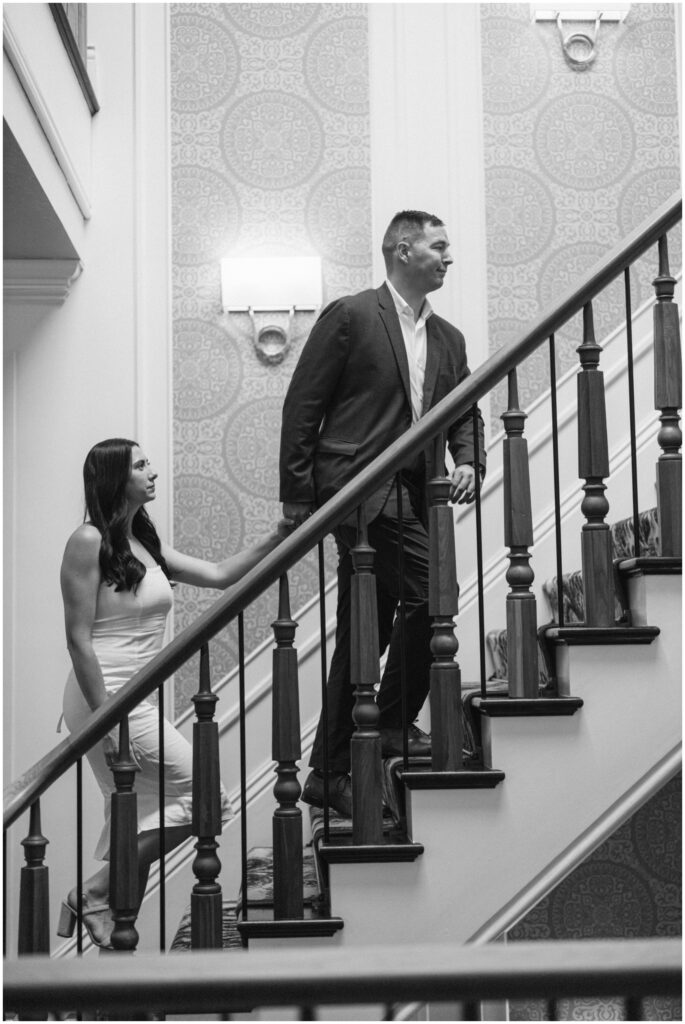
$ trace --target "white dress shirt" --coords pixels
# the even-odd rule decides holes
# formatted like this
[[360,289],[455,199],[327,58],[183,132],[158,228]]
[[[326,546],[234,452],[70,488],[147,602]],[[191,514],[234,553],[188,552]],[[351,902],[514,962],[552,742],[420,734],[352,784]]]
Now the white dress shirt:
[[412,417],[414,423],[421,417],[423,409],[423,390],[426,364],[427,342],[426,324],[433,311],[428,299],[425,299],[418,319],[414,320],[414,312],[412,308],[395,289],[390,282],[386,281],[397,311],[408,359],[411,391]]

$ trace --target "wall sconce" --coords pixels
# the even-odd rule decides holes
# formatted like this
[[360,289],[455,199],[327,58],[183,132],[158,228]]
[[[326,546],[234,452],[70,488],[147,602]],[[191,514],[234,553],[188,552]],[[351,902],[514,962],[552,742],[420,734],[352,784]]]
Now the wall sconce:
[[[553,21],[557,24],[565,57],[570,66],[576,70],[585,70],[592,64],[596,56],[600,21],[620,23],[626,18],[631,4],[619,3],[608,3],[600,7],[592,7],[582,4],[563,9],[541,8],[531,3],[531,14],[534,21]],[[584,23],[594,23],[594,28],[590,31],[573,31],[565,34],[564,23]]]
[[283,359],[290,343],[296,312],[318,310],[322,301],[322,283],[321,258],[313,256],[259,257],[230,257],[221,260],[221,289],[223,310],[228,313],[237,312],[248,313],[252,321],[253,341],[258,357],[268,365],[279,364]]

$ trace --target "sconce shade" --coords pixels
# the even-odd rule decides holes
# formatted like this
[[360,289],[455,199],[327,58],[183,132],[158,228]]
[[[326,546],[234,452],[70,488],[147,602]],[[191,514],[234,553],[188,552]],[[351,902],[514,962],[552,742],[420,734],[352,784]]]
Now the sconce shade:
[[601,22],[623,22],[630,10],[630,3],[612,3],[604,4],[600,6],[582,3],[564,7],[544,7],[538,3],[530,3],[531,17],[533,21],[556,21],[560,15],[563,23],[574,22],[595,22],[601,14]]
[[322,279],[320,258],[315,256],[288,256],[284,257],[230,257],[221,260],[221,279],[222,305],[225,311],[256,310],[286,310],[290,309],[313,310],[318,309],[322,301]]

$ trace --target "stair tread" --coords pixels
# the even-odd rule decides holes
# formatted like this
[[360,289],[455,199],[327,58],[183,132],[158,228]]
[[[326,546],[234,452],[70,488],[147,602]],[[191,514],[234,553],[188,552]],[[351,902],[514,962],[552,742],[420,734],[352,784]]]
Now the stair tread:
[[[223,900],[222,905],[222,949],[235,950],[243,948],[243,941],[237,928],[236,900]],[[190,951],[191,947],[191,912],[189,906],[182,917],[170,947],[170,952]]]
[[335,837],[335,841],[321,842],[317,848],[318,855],[327,863],[380,863],[413,861],[424,852],[423,844],[410,841],[406,836],[386,837],[385,841],[375,844],[355,844],[351,832],[347,836],[339,835]]
[[488,698],[474,697],[473,704],[477,712],[494,717],[568,716],[574,715],[583,705],[583,699],[576,697],[565,697],[511,698],[507,696]]
[[[306,847],[303,852],[303,891],[304,919],[300,921],[273,922],[273,849],[269,847],[254,847],[249,851],[247,859],[248,891],[248,915],[256,914],[255,927],[247,930],[254,937],[261,935],[294,935],[298,934],[327,935],[339,930],[342,925],[339,918],[331,919],[320,911],[324,905],[323,893],[312,847]],[[222,905],[222,949],[243,949],[241,933],[242,885],[237,900],[223,900]],[[169,951],[189,950],[191,946],[191,909],[189,905],[182,916]]]
[[562,627],[554,625],[545,629],[545,636],[548,641],[563,641],[570,644],[587,645],[598,644],[651,643],[660,633],[659,627],[653,626],[630,626],[617,624],[610,627],[591,627],[582,623]]
[[285,919],[275,920],[271,918],[241,920],[237,921],[237,929],[240,935],[249,938],[275,938],[330,937],[343,928],[344,922],[342,918],[316,915],[310,916],[305,915],[302,919]]
[[473,789],[494,788],[505,779],[505,773],[501,770],[489,768],[482,765],[472,765],[459,770],[434,772],[429,768],[414,767],[406,771],[400,766],[398,772],[399,780],[411,790],[462,789]]
[[[273,906],[273,849],[269,847],[254,847],[247,853],[247,864],[248,904],[252,906],[262,905]],[[306,907],[319,899],[320,887],[315,868],[313,850],[309,846],[303,850],[303,899]],[[237,903],[239,907],[242,900],[242,884],[238,892]]]
[[682,573],[682,557],[664,556],[645,556],[626,558],[619,563],[619,571],[625,575],[633,575],[639,573],[647,575],[678,575]]

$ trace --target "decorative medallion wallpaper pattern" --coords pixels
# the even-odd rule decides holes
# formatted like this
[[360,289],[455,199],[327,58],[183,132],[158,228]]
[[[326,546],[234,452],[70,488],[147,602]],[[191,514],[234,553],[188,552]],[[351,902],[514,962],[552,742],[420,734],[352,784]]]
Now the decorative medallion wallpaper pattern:
[[[601,25],[595,63],[579,72],[567,65],[555,23],[532,23],[529,4],[493,3],[481,5],[482,55],[487,223],[488,311],[491,352],[517,338],[527,325],[613,246],[680,187],[674,9],[672,4],[634,3],[623,25]],[[623,320],[623,289],[619,284],[595,302],[595,327],[598,341]],[[549,370],[546,351],[529,358],[519,382],[522,405],[527,405],[546,388]],[[562,373],[577,362],[576,348],[582,341],[578,316],[557,334],[558,371]],[[631,276],[633,308],[651,296],[651,280],[657,275],[654,261],[642,260]],[[492,432],[501,430],[500,416],[506,405],[503,386],[492,404]],[[673,245],[671,270],[680,267],[680,243]]]
[[[605,939],[648,937],[679,938],[682,931],[682,776],[678,775],[622,826],[508,933],[508,941]],[[625,1020],[623,1003],[617,999],[564,999],[559,1003],[557,1020]],[[682,1020],[681,1000],[649,997],[645,1003],[645,1020]],[[510,1020],[547,1020],[545,1004],[530,1000],[510,1003]]]
[[[172,228],[173,243],[175,540],[178,545],[205,557],[218,557],[241,548],[270,527],[278,513],[276,481],[280,404],[312,318],[300,317],[290,350],[281,366],[266,366],[254,356],[249,317],[220,313],[219,260],[224,254],[288,255],[316,251],[323,257],[324,300],[371,286],[370,173],[367,5],[351,3],[171,4]],[[680,186],[673,4],[633,4],[625,24],[601,26],[597,60],[587,71],[573,71],[564,60],[555,24],[531,23],[528,3],[481,4],[489,330],[491,351],[515,339],[538,313]],[[548,376],[547,354],[539,352],[527,361],[519,384],[524,405],[544,390]],[[615,286],[594,305],[598,339],[623,319],[622,287]],[[556,335],[559,373],[576,364],[581,325],[578,316]],[[217,596],[180,587],[176,605],[176,629],[182,628]],[[269,595],[251,611],[246,625],[249,648],[268,635],[274,604]],[[298,609],[313,593],[317,571],[311,559],[292,573],[293,608]],[[650,296],[655,263],[642,261],[631,277],[634,307]],[[229,630],[214,671],[222,675],[232,665],[237,642]],[[196,687],[193,673],[178,676],[179,708]],[[501,389],[492,404],[493,431],[500,431],[505,392]],[[672,245],[672,270],[680,266],[680,245]],[[334,570],[331,549],[327,546],[328,574]],[[193,521],[199,505],[205,518]]]
[[[282,403],[292,371],[314,317],[300,316],[291,347],[282,364],[267,366],[256,357],[248,315],[224,315],[220,308],[220,259],[226,255],[278,255],[319,253],[323,259],[324,301],[371,285],[368,47],[366,5],[353,3],[253,4],[180,3],[171,5],[172,227],[173,252],[175,544],[184,551],[215,560],[239,550],[270,529],[279,516],[277,467]],[[273,589],[245,613],[246,650],[268,637],[277,606]],[[318,590],[318,565],[312,556],[290,572],[293,614]],[[219,595],[183,586],[176,598],[175,627],[178,632]],[[213,673],[218,680],[236,664],[236,632],[230,628],[212,644]],[[181,711],[198,687],[195,664],[176,676],[177,709]],[[334,573],[333,546],[326,543],[327,577]]]

